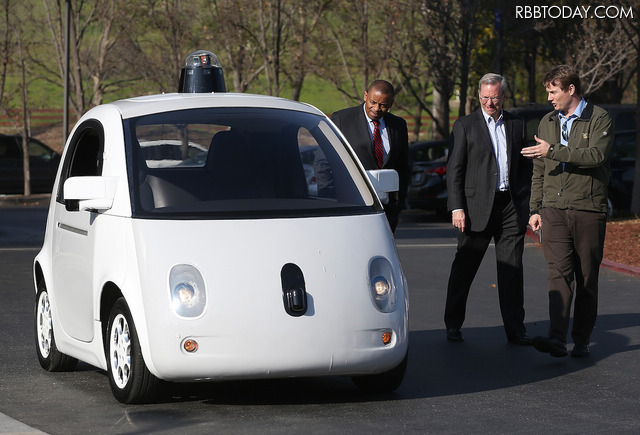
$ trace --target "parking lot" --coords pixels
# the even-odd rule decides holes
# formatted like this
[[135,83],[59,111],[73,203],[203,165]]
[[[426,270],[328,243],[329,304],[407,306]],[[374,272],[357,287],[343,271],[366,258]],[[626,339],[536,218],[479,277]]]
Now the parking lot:
[[[74,373],[48,373],[40,369],[33,344],[31,262],[37,251],[46,212],[43,208],[0,208],[0,253],[1,293],[5,302],[0,305],[1,343],[2,347],[0,389],[0,433],[27,431],[28,427],[54,434],[107,433],[287,433],[303,431],[310,433],[586,433],[638,433],[640,420],[637,410],[640,403],[640,278],[604,268],[601,274],[600,312],[592,344],[592,355],[589,359],[552,358],[529,347],[508,345],[501,325],[495,285],[495,263],[493,250],[489,250],[471,291],[467,318],[463,330],[466,340],[463,344],[446,342],[442,318],[446,282],[455,249],[455,235],[448,222],[439,221],[429,214],[407,215],[395,235],[411,294],[409,367],[404,382],[394,394],[374,395],[359,393],[347,378],[298,379],[176,385],[170,398],[151,405],[122,405],[112,398],[105,373],[82,363]],[[530,335],[545,334],[547,326],[546,271],[541,249],[530,240],[525,250],[526,325]]]

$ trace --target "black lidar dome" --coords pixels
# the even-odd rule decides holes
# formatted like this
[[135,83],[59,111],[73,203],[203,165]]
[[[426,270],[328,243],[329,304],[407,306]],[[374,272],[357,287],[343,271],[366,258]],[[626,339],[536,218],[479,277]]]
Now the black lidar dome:
[[188,55],[184,62],[181,72],[178,93],[199,93],[226,92],[226,88],[222,68],[216,55],[211,52],[203,50],[198,50]]

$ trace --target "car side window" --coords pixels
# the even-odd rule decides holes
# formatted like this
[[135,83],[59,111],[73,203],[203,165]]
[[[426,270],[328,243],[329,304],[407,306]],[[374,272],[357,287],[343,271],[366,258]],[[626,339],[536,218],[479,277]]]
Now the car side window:
[[67,178],[79,176],[101,176],[102,170],[104,143],[104,133],[101,123],[91,120],[86,122],[76,130],[68,146],[68,152],[66,154],[57,194],[57,201],[64,204],[63,191],[64,182]]
[[0,157],[4,159],[14,159],[19,160],[22,158],[21,155],[19,145],[11,136],[7,138],[2,138],[0,141]]
[[28,146],[28,150],[30,158],[34,158],[46,161],[46,160],[50,160],[53,156],[52,152],[40,143],[34,140],[29,140]]

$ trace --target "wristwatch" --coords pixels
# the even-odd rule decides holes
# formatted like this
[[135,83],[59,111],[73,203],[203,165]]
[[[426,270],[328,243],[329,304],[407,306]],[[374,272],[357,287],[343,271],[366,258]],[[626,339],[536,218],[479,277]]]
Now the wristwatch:
[[553,144],[551,145],[550,146],[547,152],[547,156],[554,151],[554,146]]

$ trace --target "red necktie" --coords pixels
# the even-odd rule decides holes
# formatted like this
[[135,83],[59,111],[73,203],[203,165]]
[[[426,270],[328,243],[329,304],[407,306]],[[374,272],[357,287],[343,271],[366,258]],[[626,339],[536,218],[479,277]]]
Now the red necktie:
[[373,138],[374,149],[374,153],[378,167],[378,168],[382,168],[383,164],[383,155],[384,157],[383,144],[382,139],[379,127],[380,121],[373,121],[374,125]]

